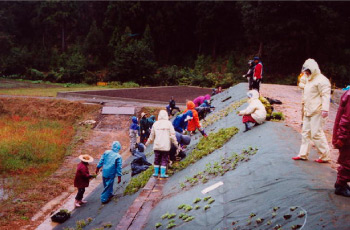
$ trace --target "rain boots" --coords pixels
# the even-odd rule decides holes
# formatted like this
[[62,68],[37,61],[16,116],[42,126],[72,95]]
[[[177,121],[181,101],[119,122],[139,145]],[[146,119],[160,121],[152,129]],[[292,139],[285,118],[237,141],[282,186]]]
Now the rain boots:
[[159,167],[161,166],[157,165],[154,165],[154,172],[153,176],[156,177],[158,177],[159,173]]
[[168,178],[168,175],[166,175],[166,166],[161,166],[161,173],[160,177],[163,178]]

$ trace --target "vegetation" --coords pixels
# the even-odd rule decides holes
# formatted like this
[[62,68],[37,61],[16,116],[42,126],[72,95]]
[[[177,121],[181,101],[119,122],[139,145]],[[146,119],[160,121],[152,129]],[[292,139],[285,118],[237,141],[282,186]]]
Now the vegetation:
[[152,176],[154,168],[153,166],[150,166],[148,169],[142,172],[138,175],[136,177],[132,177],[124,191],[124,195],[129,195],[133,194],[146,185],[151,176]]

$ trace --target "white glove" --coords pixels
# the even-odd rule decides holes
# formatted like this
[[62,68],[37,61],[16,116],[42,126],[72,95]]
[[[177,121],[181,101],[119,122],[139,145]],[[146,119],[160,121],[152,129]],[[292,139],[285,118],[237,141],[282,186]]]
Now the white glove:
[[255,77],[253,77],[253,80],[256,81],[258,79]]

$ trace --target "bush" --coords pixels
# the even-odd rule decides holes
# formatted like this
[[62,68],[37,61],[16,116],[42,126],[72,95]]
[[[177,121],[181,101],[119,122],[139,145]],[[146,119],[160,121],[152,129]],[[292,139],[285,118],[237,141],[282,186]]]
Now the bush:
[[98,77],[95,73],[88,71],[87,71],[84,76],[84,83],[89,84],[96,84],[98,81]]
[[26,78],[30,80],[43,80],[45,79],[45,75],[40,71],[36,69],[28,69],[27,71]]

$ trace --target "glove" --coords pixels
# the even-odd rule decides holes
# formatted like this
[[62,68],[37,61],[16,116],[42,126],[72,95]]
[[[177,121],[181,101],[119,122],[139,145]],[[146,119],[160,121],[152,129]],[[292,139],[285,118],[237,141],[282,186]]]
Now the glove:
[[98,168],[96,168],[95,172],[96,176],[98,174],[100,169]]
[[121,181],[121,176],[118,176],[118,183],[122,182]]
[[253,80],[256,81],[258,79],[255,77],[253,77]]
[[344,146],[344,142],[342,140],[338,139],[335,144],[334,143],[335,148],[339,149],[343,147]]
[[242,75],[243,78],[247,77],[245,76],[247,75]]
[[328,111],[322,111],[321,114],[322,117],[324,118],[328,117]]

